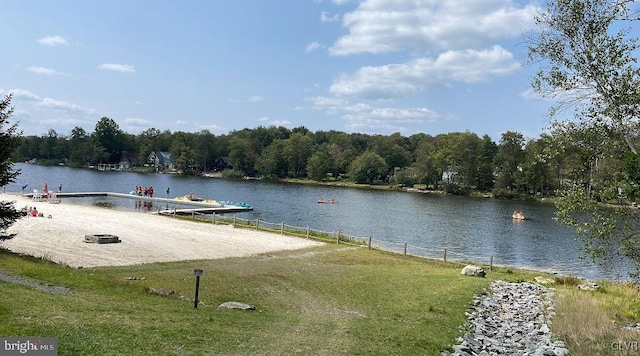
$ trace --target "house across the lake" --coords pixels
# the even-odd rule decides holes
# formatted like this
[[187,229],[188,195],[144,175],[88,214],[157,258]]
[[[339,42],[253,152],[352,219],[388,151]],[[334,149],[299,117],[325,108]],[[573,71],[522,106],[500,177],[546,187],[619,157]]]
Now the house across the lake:
[[123,151],[121,155],[120,162],[118,168],[120,170],[130,170],[139,165],[140,165],[139,159],[137,154],[133,152]]
[[214,161],[213,167],[214,171],[220,172],[226,169],[232,169],[233,167],[231,163],[230,162],[229,157],[221,157]]
[[172,170],[176,169],[176,165],[173,154],[167,152],[161,151],[157,152],[153,151],[148,156],[147,162],[151,164],[158,170]]

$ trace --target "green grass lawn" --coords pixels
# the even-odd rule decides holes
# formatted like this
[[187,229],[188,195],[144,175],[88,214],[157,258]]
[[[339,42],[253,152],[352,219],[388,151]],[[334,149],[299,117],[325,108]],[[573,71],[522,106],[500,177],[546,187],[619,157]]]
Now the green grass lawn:
[[[42,260],[0,252],[0,272],[29,278],[44,284],[68,286],[70,290],[66,295],[43,292],[29,287],[0,281],[0,335],[58,337],[59,355],[287,355],[293,354],[334,355],[438,355],[456,340],[466,319],[465,312],[471,305],[474,295],[494,280],[530,280],[534,274],[508,270],[488,271],[488,278],[460,276],[461,264],[441,262],[345,245],[328,244],[320,247],[240,258],[151,264],[138,266],[80,269],[65,268]],[[255,305],[256,311],[223,310],[216,307],[229,300]],[[200,283],[200,307],[195,309],[192,301],[195,290],[194,268],[201,268],[205,271]],[[169,288],[175,291],[176,296],[164,296],[150,293],[150,289]]]

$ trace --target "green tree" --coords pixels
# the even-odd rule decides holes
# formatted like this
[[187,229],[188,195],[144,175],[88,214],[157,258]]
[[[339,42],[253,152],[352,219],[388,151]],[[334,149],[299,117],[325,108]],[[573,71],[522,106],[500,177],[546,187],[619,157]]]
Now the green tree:
[[179,131],[174,133],[172,142],[168,150],[176,157],[176,163],[183,174],[193,174],[196,170],[196,163],[194,147],[194,134],[192,133]]
[[395,133],[389,136],[377,135],[372,137],[370,146],[372,150],[383,158],[389,170],[392,171],[398,168],[404,168],[410,166],[414,160],[412,154],[408,149],[409,145],[408,141],[398,133]]
[[522,166],[523,172],[523,183],[528,193],[534,195],[542,195],[550,192],[550,190],[556,188],[550,182],[550,167],[540,158],[544,149],[547,144],[547,140],[543,139],[537,140],[529,140],[526,145],[524,150],[525,154],[525,158]]
[[497,170],[496,187],[511,190],[517,189],[522,170],[521,166],[524,160],[524,151],[523,149],[525,142],[523,135],[517,132],[507,131],[501,135],[501,139],[499,143],[497,152],[494,163]]
[[355,159],[350,166],[349,173],[350,178],[357,183],[364,184],[366,183],[371,184],[376,180],[383,179],[387,172],[387,167],[383,158],[374,152],[367,151]]
[[435,160],[436,144],[436,139],[431,136],[427,136],[420,139],[415,152],[416,159],[413,165],[413,170],[416,177],[416,182],[428,185],[436,185],[442,175],[438,175],[438,168]]
[[21,161],[24,161],[33,159],[37,159],[41,156],[39,155],[40,151],[40,147],[42,143],[42,138],[37,136],[27,136],[21,138],[21,143],[18,150],[18,154]]
[[[634,1],[622,0],[555,0],[548,2],[546,11],[539,14],[536,19],[538,29],[530,39],[529,56],[532,63],[538,64],[540,68],[532,84],[535,92],[558,101],[550,110],[552,116],[570,107],[574,107],[574,116],[579,125],[569,128],[564,136],[559,138],[557,146],[571,146],[570,142],[561,138],[585,137],[591,146],[576,151],[583,170],[575,170],[579,179],[573,179],[557,201],[557,220],[576,228],[582,239],[585,252],[595,260],[616,258],[624,256],[636,262],[636,270],[640,265],[640,216],[637,209],[619,208],[602,208],[597,201],[612,203],[628,203],[633,196],[622,188],[634,185],[629,170],[625,171],[620,163],[620,147],[624,146],[628,154],[638,155],[636,147],[640,129],[637,119],[640,115],[640,69],[637,64],[638,39],[630,36],[631,30],[628,26],[638,19],[638,13],[630,8]],[[606,175],[608,181],[599,178]]]
[[248,130],[245,130],[233,133],[229,143],[229,158],[234,169],[243,175],[254,175],[257,158],[260,155],[256,151],[249,136]]
[[286,177],[289,167],[285,152],[287,144],[285,140],[277,139],[272,141],[270,145],[263,150],[256,163],[256,170],[263,174],[266,178],[281,178]]
[[301,127],[286,140],[285,154],[287,157],[290,171],[292,172],[294,177],[298,177],[302,176],[307,165],[308,160],[312,153],[313,141],[310,135],[305,132],[306,128]]
[[[8,121],[13,112],[13,108],[10,106],[12,95],[10,94],[5,96],[0,102],[0,186],[4,187],[9,184],[15,182],[20,171],[14,168],[14,164],[11,158],[13,154],[20,142],[19,134],[17,130],[17,124],[9,125]],[[15,234],[7,234],[7,229],[17,220],[24,216],[25,210],[17,210],[12,202],[4,200],[0,202],[0,240],[6,240],[15,236]]]
[[105,160],[108,163],[113,163],[119,160],[124,147],[123,133],[115,121],[107,117],[102,117],[96,125],[92,136],[93,136],[95,146],[94,159],[97,162]]
[[47,135],[43,137],[42,145],[40,147],[40,156],[50,160],[54,158],[54,150],[56,146],[58,138],[58,135],[56,131],[50,128]]
[[92,144],[89,136],[83,128],[75,126],[71,133],[70,138],[71,152],[69,157],[70,165],[78,167],[83,165],[87,163],[91,160],[92,154]]
[[570,106],[575,107],[575,117],[584,125],[602,124],[620,135],[633,153],[637,153],[633,139],[638,133],[637,118],[640,114],[640,69],[637,65],[637,59],[634,55],[639,48],[637,39],[628,37],[630,29],[615,29],[620,25],[620,21],[630,19],[631,11],[628,6],[634,1],[624,0],[553,0],[548,2],[546,11],[539,14],[535,19],[539,30],[531,39],[529,54],[530,61],[541,65],[533,83],[533,88],[537,93],[555,100],[559,103],[551,108],[552,116]]
[[308,161],[307,168],[308,177],[313,180],[320,181],[325,180],[327,176],[327,173],[331,172],[332,167],[331,162],[331,156],[330,147],[328,143],[324,143],[312,154]]
[[493,189],[495,181],[494,172],[495,167],[493,163],[498,150],[497,146],[489,136],[485,134],[482,138],[478,146],[478,160],[476,177],[477,175],[477,189],[483,191],[489,191]]

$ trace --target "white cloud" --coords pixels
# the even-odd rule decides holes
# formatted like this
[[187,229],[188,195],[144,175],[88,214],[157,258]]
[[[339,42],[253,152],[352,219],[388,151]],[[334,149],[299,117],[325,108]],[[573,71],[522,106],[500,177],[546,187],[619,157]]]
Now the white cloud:
[[17,100],[34,101],[40,100],[39,96],[29,91],[22,89],[18,89],[4,90],[0,89],[0,94],[4,95],[9,93],[13,94],[13,98]]
[[317,42],[311,42],[313,43],[309,43],[305,48],[305,53],[310,53],[316,50],[318,50],[323,48],[325,47],[321,44]]
[[236,103],[256,103],[261,101],[264,99],[263,97],[258,95],[253,95],[255,96],[251,96],[245,99],[235,99],[231,98],[226,100],[230,103],[238,104]]
[[345,99],[330,97],[310,97],[305,100],[311,103],[311,108],[315,110],[322,111],[332,115],[336,114],[340,115],[347,122],[347,126],[351,131],[366,132],[374,132],[377,130],[382,130],[390,132],[401,132],[405,131],[405,125],[436,121],[442,118],[441,115],[427,108],[421,107],[405,108],[379,107],[362,102],[352,103]]
[[343,74],[331,85],[330,92],[335,95],[355,96],[372,99],[383,99],[405,97],[418,91],[440,86],[447,86],[450,81],[466,82],[467,83],[487,80],[493,77],[510,74],[520,69],[520,64],[514,59],[512,54],[499,46],[495,46],[488,50],[478,51],[474,50],[456,51],[451,51],[440,54],[437,58],[419,58],[406,63],[363,67],[352,74]]
[[4,90],[0,88],[0,93],[13,93],[15,100],[19,102],[18,106],[21,109],[14,112],[14,118],[20,122],[20,126],[28,131],[29,135],[38,134],[38,131],[45,132],[52,128],[59,132],[66,130],[70,130],[75,126],[87,127],[95,124],[96,110],[83,107],[79,105],[47,97],[42,98],[38,95],[27,90],[21,89]]
[[201,130],[207,130],[212,133],[225,134],[229,132],[229,129],[218,125],[212,124],[199,124],[200,131]]
[[332,0],[332,3],[336,5],[344,5],[351,2],[353,0]]
[[38,123],[43,129],[48,128],[47,130],[53,128],[60,134],[64,134],[64,132],[59,131],[55,128],[72,128],[77,126],[82,127],[89,127],[95,125],[95,121],[91,119],[86,118],[68,117],[59,117],[57,118],[51,118],[40,120],[39,119]]
[[273,120],[266,116],[258,118],[258,121],[266,123],[262,125],[271,126],[281,126],[286,127],[292,125],[291,121],[285,120]]
[[62,75],[63,73],[56,71],[57,70],[41,67],[36,67],[32,66],[26,69],[28,70],[28,71],[33,73],[47,75]]
[[131,73],[135,72],[135,68],[133,65],[125,64],[120,64],[106,63],[98,66],[99,69],[112,71],[125,72],[131,72]]
[[467,0],[463,2],[452,0],[366,0],[361,2],[356,10],[343,16],[343,25],[349,32],[336,41],[328,52],[333,55],[350,55],[362,53],[387,53],[397,51],[417,51],[432,53],[443,50],[457,50],[470,47],[483,46],[486,42],[514,38],[522,35],[524,31],[533,27],[533,16],[539,10],[533,4],[518,8],[514,0]]
[[150,120],[139,118],[126,118],[124,121],[126,126],[138,126],[149,127],[153,124]]
[[331,112],[335,112],[342,109],[348,105],[348,101],[345,99],[333,97],[320,96],[307,98],[304,100],[312,102],[312,108]]
[[83,108],[76,104],[66,102],[47,97],[46,97],[36,104],[36,105],[43,108],[66,112],[68,114],[80,115],[84,115],[93,114],[95,111],[92,109],[87,109]]
[[325,11],[322,11],[320,17],[320,21],[323,22],[334,22],[339,20],[340,18],[340,14],[336,14],[332,15],[329,13]]
[[52,36],[48,36],[38,39],[37,42],[41,44],[49,46],[64,45],[68,45],[68,41],[63,37],[58,35],[54,35]]
[[292,124],[291,121],[285,120],[272,120],[274,121],[270,121],[270,125],[272,125],[278,127],[282,126],[285,127],[289,126]]

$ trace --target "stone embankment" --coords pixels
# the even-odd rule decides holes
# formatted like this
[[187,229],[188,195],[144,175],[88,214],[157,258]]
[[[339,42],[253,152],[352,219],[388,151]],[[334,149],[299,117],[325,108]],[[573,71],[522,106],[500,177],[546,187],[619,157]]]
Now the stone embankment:
[[468,321],[464,328],[465,332],[464,336],[458,339],[459,344],[453,346],[454,353],[445,352],[441,355],[465,356],[470,355],[508,355],[537,356],[557,356],[570,354],[562,341],[553,341],[549,326],[555,313],[553,304],[554,290],[533,283],[511,283],[503,281],[497,281],[492,283],[487,291],[475,298],[474,305],[467,314]]

